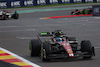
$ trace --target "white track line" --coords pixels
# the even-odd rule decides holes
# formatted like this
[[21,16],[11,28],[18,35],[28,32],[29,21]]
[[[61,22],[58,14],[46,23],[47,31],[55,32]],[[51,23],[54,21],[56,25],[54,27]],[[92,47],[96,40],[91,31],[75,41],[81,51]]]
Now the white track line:
[[100,19],[100,17],[95,17],[93,18]]
[[[16,38],[21,39],[38,39],[38,37],[22,37],[16,36]],[[39,37],[44,39],[47,38],[52,38],[50,37]]]
[[35,31],[37,29],[25,29],[23,30],[16,30],[4,31],[0,31],[1,32],[18,32],[29,31]]
[[22,37],[16,36],[16,38],[21,39],[36,39],[38,37]]
[[22,57],[19,56],[5,49],[0,47],[0,51],[1,50],[17,58],[33,66],[34,67],[42,67],[38,65],[27,60]]

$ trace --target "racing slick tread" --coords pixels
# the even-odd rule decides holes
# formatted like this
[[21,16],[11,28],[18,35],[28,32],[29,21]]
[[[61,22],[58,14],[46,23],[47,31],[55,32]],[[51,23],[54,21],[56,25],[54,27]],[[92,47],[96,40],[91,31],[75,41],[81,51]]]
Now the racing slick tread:
[[33,39],[35,40],[31,40],[29,45],[30,49],[30,52],[31,56],[38,56],[40,53],[40,47],[41,47],[40,43],[38,39]]
[[93,51],[92,50],[92,46],[90,41],[89,40],[85,40],[81,42],[81,51],[83,52],[87,52],[89,53],[85,55],[91,55],[89,56],[83,56],[83,58],[91,58],[92,56]]

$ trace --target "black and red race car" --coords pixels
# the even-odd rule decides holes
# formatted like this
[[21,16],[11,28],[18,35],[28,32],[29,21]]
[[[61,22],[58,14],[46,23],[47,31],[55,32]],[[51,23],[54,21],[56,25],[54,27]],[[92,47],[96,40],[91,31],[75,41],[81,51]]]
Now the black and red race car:
[[18,19],[19,18],[19,14],[15,11],[10,11],[2,10],[4,11],[0,11],[0,19],[6,20],[7,19],[11,18]]
[[77,9],[76,10],[71,12],[72,15],[76,15],[83,14],[92,14],[92,8],[88,8],[84,9],[79,9],[81,10]]
[[39,33],[39,36],[38,34],[37,39],[35,39],[31,40],[29,44],[30,54],[32,56],[40,56],[43,62],[44,61],[45,61],[56,58],[68,58],[79,57],[88,58],[92,58],[92,56],[95,56],[95,51],[93,46],[92,46],[90,41],[88,40],[83,40],[79,46],[78,41],[75,37],[69,37],[64,34],[64,33],[59,30],[57,30],[53,32],[43,32]]

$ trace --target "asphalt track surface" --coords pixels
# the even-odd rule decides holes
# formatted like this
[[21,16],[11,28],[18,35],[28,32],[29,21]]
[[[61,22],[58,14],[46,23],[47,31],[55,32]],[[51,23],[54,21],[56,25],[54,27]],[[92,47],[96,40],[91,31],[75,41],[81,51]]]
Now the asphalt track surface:
[[[99,67],[100,65],[100,33],[100,17],[82,17],[68,18],[50,19],[39,19],[45,17],[57,16],[61,16],[69,14],[73,10],[58,10],[60,11],[56,11],[38,12],[24,14],[20,14],[20,18],[17,20],[12,19],[4,20],[0,20],[0,47],[4,48],[26,59],[41,66],[42,67],[74,67]],[[80,57],[81,58],[76,58],[68,59],[70,58],[64,59],[53,59],[49,62],[44,62],[38,57],[31,57],[29,53],[29,43],[30,39],[32,39],[36,38],[37,33],[42,31],[51,31],[58,30],[58,29],[62,30],[64,32],[69,36],[75,36],[79,41],[79,45],[82,39],[83,40],[90,40],[92,44],[95,48],[96,56],[95,56],[91,59],[84,59]],[[1,60],[0,62],[0,67],[18,67],[18,66],[2,62]],[[70,7],[69,5],[68,7]]]

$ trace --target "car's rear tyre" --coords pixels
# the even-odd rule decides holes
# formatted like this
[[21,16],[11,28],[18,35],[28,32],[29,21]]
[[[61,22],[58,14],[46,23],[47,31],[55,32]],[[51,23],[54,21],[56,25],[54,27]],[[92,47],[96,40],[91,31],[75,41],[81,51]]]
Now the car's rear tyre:
[[12,16],[12,18],[17,19],[19,18],[19,14],[15,11],[15,12]]
[[[93,48],[90,41],[89,40],[85,40],[81,42],[81,50],[82,52],[86,52],[88,53],[84,55],[83,58],[91,58],[93,53]],[[85,57],[85,55],[86,55],[86,56]]]
[[50,61],[50,59],[48,57],[49,53],[50,55],[51,49],[51,45],[49,43],[45,42],[42,44],[41,53],[41,57],[42,61]]
[[41,48],[40,41],[37,39],[33,39],[35,40],[31,40],[29,44],[30,54],[32,56],[39,56]]
[[16,19],[20,18],[19,17],[19,14],[13,14],[13,18]]
[[2,17],[3,20],[6,20],[7,18],[6,14],[3,14]]
[[90,10],[89,9],[88,14],[92,14],[92,10]]

